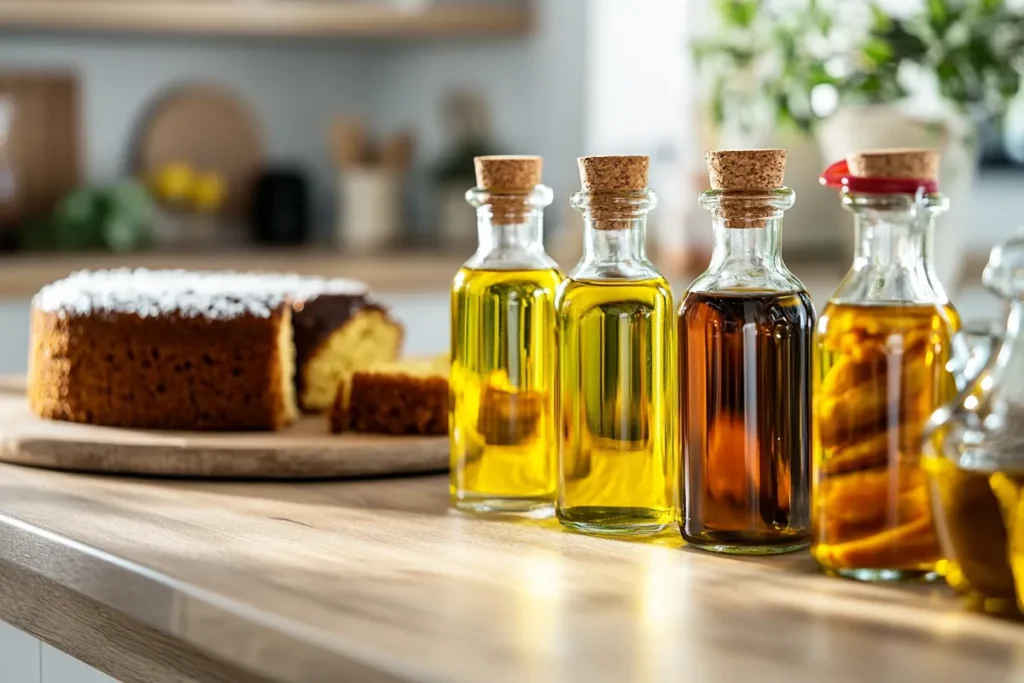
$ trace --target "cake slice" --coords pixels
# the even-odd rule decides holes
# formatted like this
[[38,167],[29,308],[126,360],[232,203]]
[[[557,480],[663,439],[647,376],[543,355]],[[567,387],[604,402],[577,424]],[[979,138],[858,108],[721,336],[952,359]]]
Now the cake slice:
[[345,431],[368,432],[395,435],[446,435],[448,430],[449,375],[449,361],[446,356],[430,359],[409,359],[376,365],[368,369],[357,371],[339,383],[334,404],[329,416],[331,431],[336,433]]
[[383,305],[373,299],[366,285],[355,280],[303,278],[285,286],[293,303],[293,331],[296,356],[296,389],[300,408],[306,412],[325,412],[332,406],[340,381],[354,372],[382,362],[394,361],[398,358],[403,340],[403,327],[391,317]]

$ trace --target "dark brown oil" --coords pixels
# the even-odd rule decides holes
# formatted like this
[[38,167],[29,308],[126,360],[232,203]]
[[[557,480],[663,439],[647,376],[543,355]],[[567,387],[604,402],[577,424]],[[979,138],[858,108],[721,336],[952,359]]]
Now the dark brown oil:
[[739,293],[690,293],[682,304],[679,317],[679,358],[685,485],[680,531],[689,543],[717,552],[752,554],[786,553],[809,545],[810,380],[814,308],[806,292],[783,293],[754,291]]

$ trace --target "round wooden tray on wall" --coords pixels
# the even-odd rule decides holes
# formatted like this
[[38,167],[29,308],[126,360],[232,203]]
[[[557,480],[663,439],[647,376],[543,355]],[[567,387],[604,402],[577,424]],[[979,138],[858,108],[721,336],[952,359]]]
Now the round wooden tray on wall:
[[40,419],[30,412],[26,401],[24,377],[0,377],[0,461],[44,468],[93,473],[226,479],[317,479],[442,472],[448,469],[448,437],[393,436],[329,433],[325,416],[305,416],[290,427],[276,432],[236,432],[232,433],[155,431],[106,427]]
[[146,178],[168,163],[185,162],[198,171],[216,171],[224,177],[227,187],[225,210],[232,217],[243,217],[248,210],[253,185],[265,162],[264,144],[260,127],[250,109],[240,98],[224,87],[205,84],[178,85],[160,96],[144,115],[136,137],[135,162],[137,172]]

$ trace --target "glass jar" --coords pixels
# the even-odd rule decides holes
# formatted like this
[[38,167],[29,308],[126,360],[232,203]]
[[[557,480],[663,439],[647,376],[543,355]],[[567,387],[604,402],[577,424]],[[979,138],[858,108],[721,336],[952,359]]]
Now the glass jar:
[[555,466],[554,388],[556,356],[554,298],[561,277],[556,264],[543,249],[542,209],[552,203],[552,190],[540,184],[541,158],[508,156],[476,158],[478,185],[466,193],[467,201],[477,209],[479,248],[457,273],[451,290],[450,459],[450,496],[455,507],[464,511],[550,514],[555,496],[556,475]]
[[794,205],[794,193],[783,185],[785,150],[710,151],[708,157],[713,189],[701,194],[701,205],[713,212],[714,245],[710,267],[691,284],[678,313],[684,490],[680,528],[684,540],[700,548],[726,553],[765,554],[793,551],[807,546],[810,538],[809,508],[811,340],[815,310],[803,284],[786,268],[781,255],[782,212]]
[[955,382],[948,369],[954,333],[960,328],[959,316],[944,294],[936,290],[928,245],[936,216],[948,207],[947,199],[937,193],[938,154],[929,150],[886,150],[854,154],[825,172],[823,183],[843,189],[842,202],[855,215],[856,249],[854,263],[822,312],[815,331],[814,440],[814,478],[812,496],[812,555],[827,572],[867,581],[933,578],[942,556],[931,511],[927,478],[921,462],[922,436],[930,414],[956,394]]
[[967,390],[933,415],[925,439],[925,465],[931,477],[936,520],[942,546],[949,560],[944,575],[950,586],[963,595],[968,606],[979,611],[1024,619],[1024,426],[1024,275],[1024,235],[1020,235],[993,250],[983,276],[984,285],[1007,302],[1007,318],[1001,336],[987,326],[963,331],[954,364]]
[[557,290],[556,311],[559,345],[558,409],[559,439],[559,486],[556,514],[562,524],[576,531],[609,534],[655,533],[665,528],[674,520],[676,460],[676,378],[672,295],[669,285],[648,259],[645,250],[646,215],[656,204],[655,196],[647,187],[648,157],[585,157],[579,160],[584,190],[572,196],[572,206],[585,214],[585,255]]

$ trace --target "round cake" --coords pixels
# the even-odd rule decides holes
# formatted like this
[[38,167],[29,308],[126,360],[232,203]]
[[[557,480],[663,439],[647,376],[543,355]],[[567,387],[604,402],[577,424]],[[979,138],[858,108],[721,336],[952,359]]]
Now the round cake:
[[43,288],[32,301],[28,399],[33,412],[47,418],[121,427],[203,430],[279,429],[293,421],[301,409],[312,412],[329,409],[341,380],[356,370],[398,357],[403,329],[373,297],[363,282],[263,273],[113,270],[78,272]]

